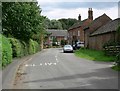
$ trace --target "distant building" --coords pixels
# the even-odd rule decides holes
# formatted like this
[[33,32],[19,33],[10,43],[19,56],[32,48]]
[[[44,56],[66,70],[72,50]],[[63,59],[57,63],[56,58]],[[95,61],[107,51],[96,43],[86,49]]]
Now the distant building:
[[78,18],[78,22],[77,22],[71,26],[68,30],[68,33],[69,37],[68,38],[69,44],[73,45],[74,44],[79,41],[82,42],[86,41],[84,39],[84,27],[88,26],[93,20],[93,13],[92,8],[89,8],[88,13],[88,18],[84,20],[81,21],[81,15],[79,14]]
[[57,30],[53,29],[49,29],[46,31],[50,34],[46,42],[46,44],[53,46],[52,45],[55,40],[56,40],[55,44],[57,45],[61,45],[61,42],[62,40],[67,41],[67,39],[68,35],[67,30]]

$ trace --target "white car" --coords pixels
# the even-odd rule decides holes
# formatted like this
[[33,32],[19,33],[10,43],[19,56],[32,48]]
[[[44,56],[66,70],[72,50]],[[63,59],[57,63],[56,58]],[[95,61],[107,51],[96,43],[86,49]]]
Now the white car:
[[63,52],[65,53],[66,52],[73,52],[73,47],[70,45],[65,45],[63,48]]

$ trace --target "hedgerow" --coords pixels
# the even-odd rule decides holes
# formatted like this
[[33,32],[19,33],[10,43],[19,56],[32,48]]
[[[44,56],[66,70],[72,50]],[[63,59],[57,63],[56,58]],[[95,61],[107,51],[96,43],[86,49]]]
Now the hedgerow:
[[0,36],[2,36],[2,67],[4,67],[8,65],[8,64],[12,62],[12,49],[11,45],[9,41],[6,37],[0,34]]

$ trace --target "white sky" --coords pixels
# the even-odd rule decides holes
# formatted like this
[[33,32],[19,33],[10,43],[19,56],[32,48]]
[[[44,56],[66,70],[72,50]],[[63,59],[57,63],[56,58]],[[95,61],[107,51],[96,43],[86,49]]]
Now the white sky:
[[[100,3],[96,1],[98,0],[91,0],[91,4],[89,6],[89,2],[88,0],[84,0],[84,3],[83,1],[82,3],[83,0],[80,1],[80,0],[68,0],[70,1],[66,0],[68,1],[62,0],[48,0],[42,1],[44,0],[38,0],[38,2],[39,4],[42,9],[42,15],[46,16],[50,19],[54,19],[69,18],[75,18],[77,19],[79,14],[81,14],[81,16],[82,20],[88,18],[88,8],[93,8],[93,17],[94,19],[100,16],[105,13],[111,18],[114,19],[118,18],[118,0],[101,0],[101,1],[102,3]],[[63,1],[64,2],[68,2],[68,4],[64,5]],[[80,5],[76,3],[74,2],[78,2],[79,1]],[[98,5],[96,5],[93,3],[97,2]],[[117,3],[112,5],[112,1],[113,3],[115,2]],[[102,5],[102,4],[103,3],[106,2],[107,3]],[[109,6],[109,2],[111,2],[110,4]],[[75,4],[72,4],[73,3]],[[95,6],[92,6],[93,5]]]

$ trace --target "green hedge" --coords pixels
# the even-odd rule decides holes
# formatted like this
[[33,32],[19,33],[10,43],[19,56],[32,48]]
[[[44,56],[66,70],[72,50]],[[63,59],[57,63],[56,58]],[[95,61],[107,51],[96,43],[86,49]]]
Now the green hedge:
[[13,57],[20,57],[25,56],[29,54],[33,54],[37,52],[38,52],[39,48],[39,44],[35,41],[34,42],[31,38],[28,43],[24,42],[25,41],[20,41],[16,39],[12,38],[9,38],[11,45],[12,43]]
[[22,49],[23,51],[22,46],[22,45],[20,41],[16,39],[12,38],[9,38],[10,43],[12,44],[12,48],[13,54],[12,53],[13,57],[19,57],[23,56]]
[[40,47],[38,43],[37,42],[32,40],[31,38],[30,41],[27,43],[23,41],[20,41],[14,38],[7,38],[4,36],[0,34],[0,57],[1,55],[0,64],[0,68],[3,68],[12,62],[12,56],[13,58],[16,57],[20,57],[25,56],[31,54],[33,54],[39,51],[40,48],[38,47]]
[[0,62],[0,66],[1,64],[3,68],[4,67],[8,65],[8,64],[12,62],[12,56],[13,58],[16,57],[20,57],[25,56],[31,54],[33,54],[39,51],[40,47],[39,49],[39,45],[35,40],[34,42],[31,38],[28,43],[23,41],[19,41],[18,39],[11,38],[7,38],[4,36],[0,34],[0,56],[2,56],[2,60],[1,58],[0,61],[3,61],[1,62]]
[[36,52],[40,51],[40,44],[39,46],[38,42],[34,41],[35,48],[35,52]]
[[33,54],[39,51],[40,47],[39,49],[39,44],[35,41],[34,41],[31,39],[30,38],[29,45],[29,54]]
[[28,43],[23,42],[25,41],[20,41],[21,43],[22,48],[21,51],[23,52],[20,52],[24,55],[22,56],[25,56],[29,54],[28,51]]
[[8,65],[8,64],[12,62],[12,50],[11,45],[9,41],[5,36],[1,35],[0,36],[2,36],[2,67],[4,67]]

